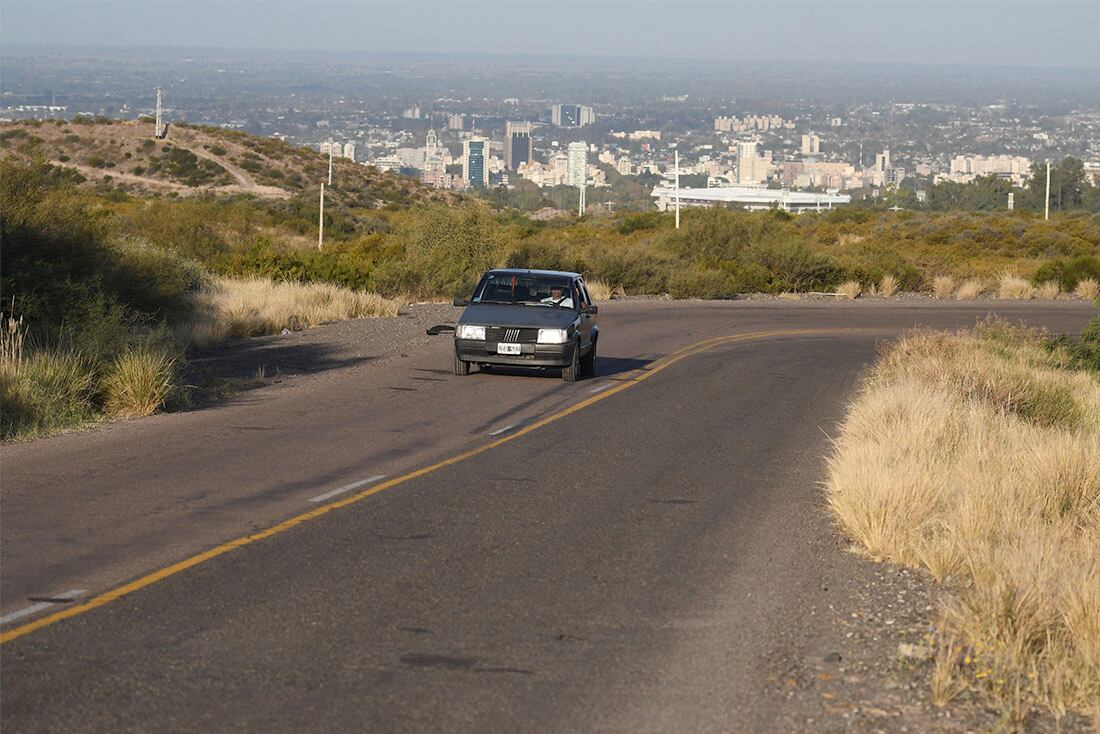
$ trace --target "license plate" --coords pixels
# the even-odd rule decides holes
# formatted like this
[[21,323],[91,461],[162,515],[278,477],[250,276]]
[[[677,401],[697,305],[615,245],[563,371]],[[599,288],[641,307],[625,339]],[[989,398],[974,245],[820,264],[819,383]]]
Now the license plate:
[[503,355],[521,355],[521,345],[517,343],[497,343],[497,353]]

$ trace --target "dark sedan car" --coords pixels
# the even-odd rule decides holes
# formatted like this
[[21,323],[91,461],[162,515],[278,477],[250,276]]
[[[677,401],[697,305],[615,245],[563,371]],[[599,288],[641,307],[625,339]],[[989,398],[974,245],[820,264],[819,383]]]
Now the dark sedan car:
[[455,305],[466,306],[455,332],[454,371],[456,375],[468,375],[473,363],[481,366],[504,365],[531,367],[561,367],[563,379],[570,382],[594,372],[599,329],[596,317],[598,308],[592,301],[582,277],[578,273],[536,270],[503,269],[489,271],[483,275],[471,299],[455,298]]

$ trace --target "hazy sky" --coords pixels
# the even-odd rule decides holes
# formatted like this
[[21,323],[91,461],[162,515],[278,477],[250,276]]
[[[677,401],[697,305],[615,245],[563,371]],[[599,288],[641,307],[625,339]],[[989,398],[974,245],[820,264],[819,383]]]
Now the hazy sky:
[[463,53],[579,55],[983,64],[999,65],[1100,67],[1100,2],[901,2],[680,2],[673,0],[630,2],[415,2],[206,2],[202,0],[106,2],[21,2],[0,0],[0,44],[23,43],[121,46],[199,46],[228,48],[331,49],[374,52],[402,51]]

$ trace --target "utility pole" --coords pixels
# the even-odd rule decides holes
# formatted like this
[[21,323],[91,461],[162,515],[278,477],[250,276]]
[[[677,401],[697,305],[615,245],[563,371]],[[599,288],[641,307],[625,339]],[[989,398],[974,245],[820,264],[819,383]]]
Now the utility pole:
[[674,153],[674,173],[675,181],[674,185],[675,197],[675,228],[680,229],[680,209],[679,162],[678,149]]
[[1046,161],[1046,183],[1045,206],[1045,214],[1044,219],[1049,220],[1050,189],[1051,169],[1051,165],[1049,160]]
[[323,241],[324,221],[325,183],[322,181],[320,188],[319,222],[318,250],[323,250]]
[[586,180],[583,179],[579,187],[579,195],[578,216],[582,218],[585,213],[586,205]]

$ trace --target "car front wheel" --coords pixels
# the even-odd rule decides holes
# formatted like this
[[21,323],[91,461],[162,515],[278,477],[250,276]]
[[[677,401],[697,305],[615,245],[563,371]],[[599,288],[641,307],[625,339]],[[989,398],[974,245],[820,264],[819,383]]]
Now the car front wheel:
[[572,356],[569,365],[562,369],[562,379],[567,382],[576,382],[580,375],[580,367],[579,344],[575,344],[572,352]]
[[454,356],[454,374],[458,376],[464,376],[469,375],[471,368],[470,363],[460,359],[456,348]]

